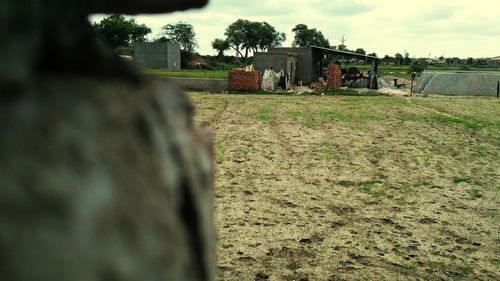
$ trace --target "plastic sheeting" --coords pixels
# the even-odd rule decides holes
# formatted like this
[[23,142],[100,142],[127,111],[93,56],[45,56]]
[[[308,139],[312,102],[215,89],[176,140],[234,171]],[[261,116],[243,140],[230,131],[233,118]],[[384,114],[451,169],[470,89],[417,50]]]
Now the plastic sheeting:
[[279,83],[281,78],[284,77],[285,79],[285,87],[288,89],[290,86],[290,80],[288,76],[289,75],[285,75],[285,71],[282,69],[278,72],[273,71],[275,70],[270,69],[266,69],[264,72],[262,80],[261,88],[264,90],[272,90],[276,89]]

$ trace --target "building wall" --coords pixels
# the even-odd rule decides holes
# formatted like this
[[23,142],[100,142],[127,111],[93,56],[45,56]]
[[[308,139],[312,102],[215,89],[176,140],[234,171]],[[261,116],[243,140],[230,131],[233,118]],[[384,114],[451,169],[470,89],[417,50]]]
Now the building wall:
[[488,63],[489,67],[491,67],[495,68],[500,67],[500,60],[489,60]]
[[265,69],[273,68],[275,71],[279,71],[280,69],[284,69],[286,72],[287,66],[287,54],[275,53],[257,53],[254,55],[254,59],[253,64],[255,69],[264,72]]
[[315,80],[315,71],[312,48],[273,48],[269,49],[269,53],[297,53],[297,62],[296,79],[301,80],[304,84],[308,84],[312,82],[317,80],[317,76]]
[[167,68],[170,69],[181,69],[181,61],[180,44],[168,43],[167,50],[167,57],[168,55],[167,62]]
[[177,44],[171,43],[149,42],[136,42],[134,45],[134,61],[140,66],[148,68],[159,68],[176,69],[180,69],[181,65],[180,46]]
[[296,68],[298,60],[297,55],[289,53],[255,53],[253,63],[255,69],[264,73],[265,69],[273,68],[276,72],[282,69],[289,74],[292,80],[290,81],[294,81],[296,74]]

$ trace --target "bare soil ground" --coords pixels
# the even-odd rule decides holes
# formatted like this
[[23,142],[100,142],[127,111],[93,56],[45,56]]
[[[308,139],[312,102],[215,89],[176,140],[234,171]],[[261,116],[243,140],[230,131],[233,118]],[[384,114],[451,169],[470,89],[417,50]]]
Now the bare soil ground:
[[218,272],[220,280],[474,280],[500,280],[500,102],[492,98],[429,97],[425,98],[387,97],[234,95],[191,93],[190,97],[196,108],[195,118],[197,122],[208,121],[215,132],[217,153],[216,203],[216,221],[218,232]]

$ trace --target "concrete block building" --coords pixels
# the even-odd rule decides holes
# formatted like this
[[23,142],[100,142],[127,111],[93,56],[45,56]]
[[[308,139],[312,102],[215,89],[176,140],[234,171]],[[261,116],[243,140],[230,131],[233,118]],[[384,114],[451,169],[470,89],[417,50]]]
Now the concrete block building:
[[261,71],[262,74],[265,69],[273,68],[276,72],[282,69],[289,75],[291,81],[295,81],[296,77],[298,57],[297,53],[293,52],[281,52],[277,53],[254,53],[254,60],[253,64],[255,69]]
[[[351,58],[361,59],[366,62],[374,64],[374,72],[378,74],[378,68],[379,58],[365,55],[315,46],[301,48],[287,47],[270,48],[267,53],[256,53],[254,57],[254,66],[257,70],[261,70],[272,67],[276,70],[283,69],[289,73],[291,78],[295,78],[305,84],[309,84],[318,80],[323,74],[323,67],[327,67],[323,64],[323,60],[326,56],[346,59]],[[295,66],[293,74],[289,67],[292,63]]]
[[496,68],[500,67],[500,56],[499,56],[492,58],[488,60],[488,63],[489,67]]
[[156,68],[177,69],[181,69],[181,61],[180,48],[179,44],[162,42],[136,42],[134,45],[134,61],[140,66],[147,68]]

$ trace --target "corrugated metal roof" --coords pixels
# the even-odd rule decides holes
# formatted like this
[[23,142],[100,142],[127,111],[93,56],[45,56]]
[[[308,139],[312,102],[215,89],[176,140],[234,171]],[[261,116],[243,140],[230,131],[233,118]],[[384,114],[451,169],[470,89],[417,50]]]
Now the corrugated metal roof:
[[368,58],[372,59],[379,60],[380,58],[372,56],[365,55],[357,53],[350,52],[338,50],[336,49],[326,48],[312,45],[309,47],[313,48],[318,49],[331,53],[339,54],[343,54],[356,57],[363,58]]

